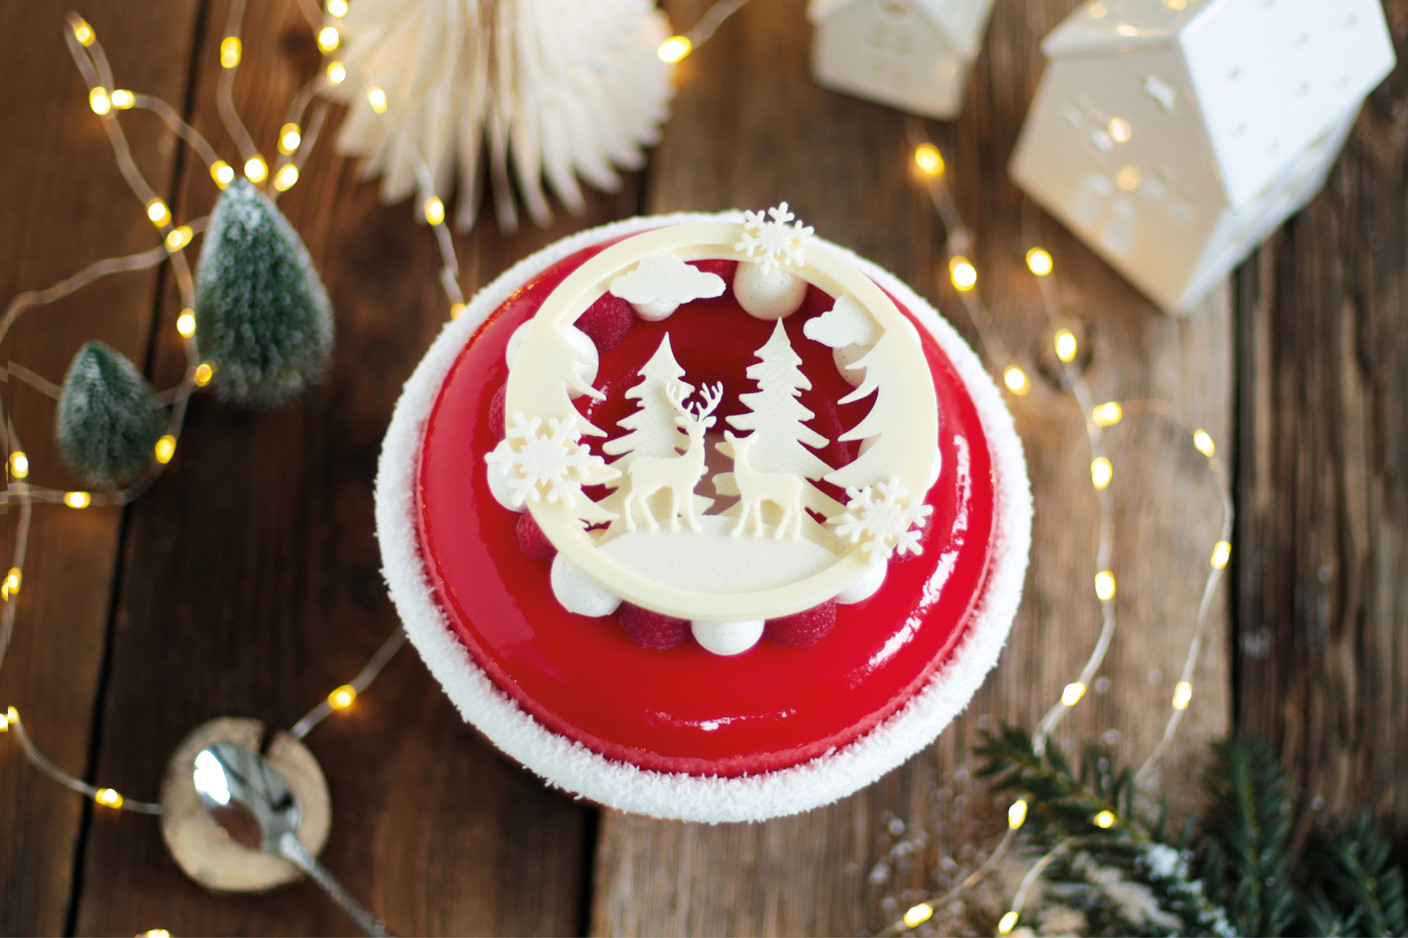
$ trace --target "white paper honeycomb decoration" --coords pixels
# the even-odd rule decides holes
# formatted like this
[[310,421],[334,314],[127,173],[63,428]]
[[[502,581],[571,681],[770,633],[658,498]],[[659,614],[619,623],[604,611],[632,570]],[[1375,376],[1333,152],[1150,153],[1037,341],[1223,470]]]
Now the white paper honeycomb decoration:
[[961,111],[970,69],[980,50],[993,0],[811,0],[807,13],[814,26],[812,69],[815,80],[826,87],[928,117],[951,120]]
[[1043,40],[1048,62],[1009,167],[1014,181],[1166,311],[1185,314],[1276,228],[1320,190],[1366,96],[1392,69],[1396,60],[1379,0],[1105,0],[1084,4]]

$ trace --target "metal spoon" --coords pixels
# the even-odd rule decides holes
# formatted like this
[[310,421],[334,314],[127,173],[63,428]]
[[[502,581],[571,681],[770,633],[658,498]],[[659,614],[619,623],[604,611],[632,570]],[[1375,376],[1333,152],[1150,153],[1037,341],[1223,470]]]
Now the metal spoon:
[[233,743],[217,743],[199,752],[194,761],[193,782],[202,802],[217,824],[235,841],[248,848],[282,856],[304,871],[351,917],[365,934],[373,936],[390,936],[383,924],[348,895],[308,851],[296,835],[300,812],[296,797],[285,779],[257,753]]

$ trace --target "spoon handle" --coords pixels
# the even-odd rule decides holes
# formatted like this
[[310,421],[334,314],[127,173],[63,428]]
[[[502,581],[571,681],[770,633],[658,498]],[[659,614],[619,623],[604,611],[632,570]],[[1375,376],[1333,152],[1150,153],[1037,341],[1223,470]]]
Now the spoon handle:
[[364,934],[381,938],[390,938],[391,934],[383,923],[348,895],[326,870],[308,851],[293,832],[286,832],[278,841],[278,852],[301,869],[325,891],[354,921]]

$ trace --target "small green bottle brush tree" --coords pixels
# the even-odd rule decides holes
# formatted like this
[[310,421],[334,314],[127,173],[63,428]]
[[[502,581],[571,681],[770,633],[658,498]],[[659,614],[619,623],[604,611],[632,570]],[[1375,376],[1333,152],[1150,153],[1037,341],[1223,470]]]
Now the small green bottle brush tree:
[[[333,342],[333,319],[327,293],[300,237],[271,201],[243,178],[223,190],[212,215],[196,272],[195,317],[200,357],[214,372],[213,389],[223,401],[254,407],[271,407],[287,403],[320,381],[330,365]],[[99,341],[83,345],[71,363],[60,394],[55,428],[60,452],[69,468],[94,488],[115,488],[131,481],[151,467],[166,422],[157,396],[131,360]]]

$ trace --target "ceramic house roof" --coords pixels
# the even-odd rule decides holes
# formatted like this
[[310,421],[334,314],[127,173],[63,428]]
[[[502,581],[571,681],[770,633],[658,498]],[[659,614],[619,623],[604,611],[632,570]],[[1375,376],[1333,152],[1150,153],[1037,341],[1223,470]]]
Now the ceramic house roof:
[[1187,76],[1159,76],[1161,80],[1190,84],[1194,106],[1179,105],[1169,108],[1167,120],[1202,125],[1229,202],[1238,206],[1254,199],[1320,137],[1341,122],[1390,71],[1396,61],[1379,0],[1093,0],[1075,12],[1043,40],[1043,50],[1055,65],[1065,58],[1105,55],[1137,73],[1140,50],[1177,48],[1186,64]]
[[[976,55],[980,49],[992,5],[993,0],[909,0],[927,15],[936,28],[940,30],[955,48],[964,50],[970,55]],[[856,3],[874,3],[882,0],[811,0],[807,14],[813,22],[818,22]]]

